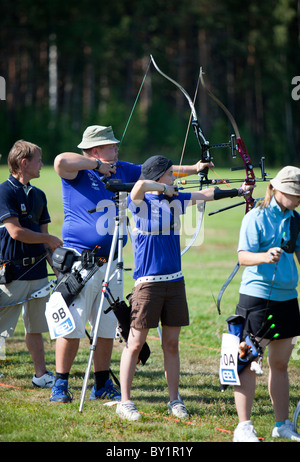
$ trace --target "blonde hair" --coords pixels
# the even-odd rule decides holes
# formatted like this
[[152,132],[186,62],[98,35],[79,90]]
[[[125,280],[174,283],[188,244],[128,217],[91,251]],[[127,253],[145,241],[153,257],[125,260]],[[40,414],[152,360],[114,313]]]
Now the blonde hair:
[[27,159],[31,159],[36,151],[37,152],[41,153],[42,151],[40,147],[32,143],[22,140],[17,140],[14,144],[9,153],[8,158],[8,165],[10,173],[16,173],[20,170],[20,166],[22,159],[26,158]]
[[260,208],[267,208],[270,204],[270,202],[272,198],[274,193],[274,189],[270,182],[269,183],[266,190],[265,196],[263,200],[259,205]]

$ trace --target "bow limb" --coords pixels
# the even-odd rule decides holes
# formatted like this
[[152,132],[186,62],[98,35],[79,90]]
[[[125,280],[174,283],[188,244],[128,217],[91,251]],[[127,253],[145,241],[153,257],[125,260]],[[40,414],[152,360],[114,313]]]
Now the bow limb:
[[205,202],[201,202],[201,203],[197,205],[198,213],[198,219],[197,224],[194,235],[186,246],[181,252],[181,256],[183,256],[194,244],[200,232],[204,217],[205,209]]
[[[218,105],[226,114],[233,127],[236,138],[237,150],[239,154],[243,161],[246,172],[246,176],[245,180],[246,184],[255,185],[256,180],[251,159],[247,151],[246,145],[241,137],[239,129],[237,124],[233,116],[228,109],[207,87],[204,81],[204,73],[201,67],[200,72],[200,78],[202,86],[206,90],[208,94]],[[245,198],[246,204],[246,214],[254,207],[255,201],[252,195],[252,190],[248,197]],[[232,153],[233,157],[235,157],[233,151]]]
[[192,125],[197,139],[201,148],[202,154],[202,162],[208,162],[211,160],[209,151],[208,147],[209,143],[206,139],[200,127],[195,107],[193,102],[190,96],[186,90],[177,82],[166,74],[159,68],[154,59],[152,55],[150,55],[151,60],[155,68],[161,75],[172,83],[179,88],[186,98],[189,104],[191,110],[192,116]]
[[[159,68],[152,55],[150,55],[151,60],[156,70],[165,78],[175,85],[183,93],[187,100],[189,104],[191,110],[192,122],[193,129],[201,149],[201,162],[210,162],[211,160],[209,149],[209,143],[206,139],[200,126],[198,120],[198,118],[193,100],[185,89],[177,82],[166,74]],[[192,238],[186,247],[181,251],[181,256],[185,254],[192,246],[196,240],[201,228],[203,221],[205,210],[205,202],[197,206],[199,215],[197,224],[195,232]],[[200,180],[200,189],[201,191],[204,180],[207,180],[208,169],[207,167],[202,171],[198,173]]]
[[[183,157],[185,152],[186,145],[189,132],[192,119],[192,111],[191,111],[187,127],[184,141],[181,155],[180,160],[179,167],[181,167],[183,161]],[[197,84],[195,92],[193,101],[193,105],[195,105],[195,103],[198,92],[200,81],[200,74],[199,72],[199,77],[197,81]],[[187,176],[185,173],[181,174],[180,172],[176,172],[175,176],[178,178],[183,176]]]
[[[247,151],[246,145],[241,137],[237,124],[233,116],[223,103],[206,87],[204,80],[202,68],[201,67],[200,74],[200,78],[202,86],[204,87],[208,94],[218,105],[226,114],[233,127],[234,132],[236,137],[237,149],[238,152],[243,161],[246,172],[246,177],[245,182],[251,185],[255,185],[256,180],[251,159]],[[219,293],[217,301],[217,305],[218,313],[221,314],[220,306],[222,297],[227,287],[240,268],[239,262],[237,262],[236,266],[226,281],[223,285]],[[246,214],[253,208],[255,204],[255,200],[252,196],[252,190],[248,197],[245,198],[246,204]],[[235,157],[233,151],[232,153],[233,157]]]
[[[33,299],[42,298],[48,296],[54,288],[56,286],[57,280],[50,280],[45,286],[32,293],[29,297],[21,301],[7,305],[5,305],[5,307],[19,305],[29,301]],[[0,305],[0,308],[3,308],[3,306],[1,307]]]
[[221,300],[223,295],[226,289],[238,271],[240,267],[240,265],[238,261],[234,269],[223,285],[218,295],[217,302],[217,309],[220,316],[221,312],[221,308],[220,310]]

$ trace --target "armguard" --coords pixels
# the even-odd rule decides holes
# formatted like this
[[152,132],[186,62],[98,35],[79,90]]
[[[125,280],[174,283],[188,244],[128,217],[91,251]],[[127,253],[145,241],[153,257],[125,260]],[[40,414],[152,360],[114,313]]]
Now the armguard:
[[239,190],[235,188],[234,189],[226,190],[222,190],[217,187],[215,187],[214,190],[214,200],[217,200],[225,198],[231,198],[239,196]]

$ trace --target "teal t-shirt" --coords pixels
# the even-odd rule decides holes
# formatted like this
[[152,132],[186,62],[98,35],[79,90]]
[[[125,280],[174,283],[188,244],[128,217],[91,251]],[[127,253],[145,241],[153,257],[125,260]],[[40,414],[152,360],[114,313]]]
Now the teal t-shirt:
[[[267,263],[245,267],[240,287],[240,293],[261,298],[280,301],[285,301],[297,297],[298,273],[293,253],[289,253],[283,252],[278,263]],[[274,197],[267,208],[256,208],[251,210],[244,218],[242,222],[238,247],[238,251],[265,252],[272,247],[280,247],[290,240],[290,221],[293,215],[293,211],[288,210],[282,212]],[[300,233],[297,239],[295,250],[300,251]],[[275,276],[272,284],[274,273],[275,271]]]

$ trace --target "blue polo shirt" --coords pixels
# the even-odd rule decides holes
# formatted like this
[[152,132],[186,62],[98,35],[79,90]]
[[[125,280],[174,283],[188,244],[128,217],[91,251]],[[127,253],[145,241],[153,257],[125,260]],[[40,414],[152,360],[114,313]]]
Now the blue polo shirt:
[[144,276],[167,275],[181,271],[180,227],[180,215],[184,214],[191,197],[191,193],[179,193],[177,197],[170,198],[165,195],[159,195],[146,193],[144,199],[140,205],[135,205],[129,195],[127,201],[128,207],[132,214],[135,222],[136,228],[134,233],[133,246],[135,265],[133,276],[134,280]]
[[[62,193],[64,213],[65,214],[62,232],[64,246],[75,249],[81,253],[83,250],[94,249],[95,246],[101,246],[97,254],[108,258],[109,254],[114,230],[114,218],[118,214],[118,210],[113,199],[115,193],[108,191],[101,179],[102,175],[98,172],[93,170],[81,170],[75,179],[71,180],[62,179]],[[121,179],[123,183],[130,183],[135,182],[139,179],[141,172],[141,165],[137,165],[122,161],[118,161],[116,173],[108,179]],[[89,213],[89,210],[98,207],[103,207],[103,209],[94,213]],[[123,243],[126,244],[127,238],[125,233]]]
[[[42,255],[45,251],[44,244],[28,244],[12,239],[2,221],[10,217],[18,217],[21,226],[36,232],[41,232],[40,225],[49,223],[51,220],[47,208],[47,201],[44,192],[29,183],[26,187],[10,174],[10,178],[0,185],[0,195],[1,199],[0,204],[0,259],[6,261],[17,261],[27,257],[34,257]],[[29,266],[16,265],[14,272],[14,279],[34,280],[43,278],[47,276],[47,270],[46,261],[45,259],[35,265]]]
[[[240,288],[240,293],[261,298],[280,301],[285,301],[297,297],[298,274],[296,264],[292,253],[283,252],[279,262],[276,267],[276,263],[267,263],[245,267]],[[283,246],[290,238],[290,221],[294,211],[287,210],[282,212],[274,197],[271,200],[269,207],[252,209],[243,219],[241,227],[238,247],[238,251],[242,250],[253,252],[265,252],[272,247],[281,247],[283,236],[284,238]],[[296,250],[300,251],[300,234],[296,243]],[[275,269],[276,268],[275,278],[271,289],[272,280]]]

